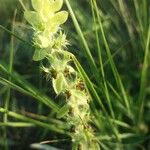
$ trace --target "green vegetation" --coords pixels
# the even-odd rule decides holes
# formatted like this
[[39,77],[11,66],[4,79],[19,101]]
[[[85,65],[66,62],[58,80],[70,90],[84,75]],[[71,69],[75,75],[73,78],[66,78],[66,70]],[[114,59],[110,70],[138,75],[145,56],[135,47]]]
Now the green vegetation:
[[[56,149],[73,150],[95,150],[99,149],[106,150],[146,150],[150,149],[150,121],[149,117],[150,113],[150,36],[150,2],[147,0],[79,0],[54,0],[12,0],[0,0],[0,87],[0,149],[30,149],[28,148],[51,150]],[[60,10],[63,4],[62,10]]]

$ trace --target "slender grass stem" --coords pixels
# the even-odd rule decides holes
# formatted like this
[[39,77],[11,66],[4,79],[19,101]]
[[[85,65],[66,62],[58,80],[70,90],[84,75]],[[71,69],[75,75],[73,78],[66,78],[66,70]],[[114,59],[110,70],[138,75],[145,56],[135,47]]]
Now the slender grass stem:
[[94,59],[92,56],[91,51],[90,53],[90,49],[86,40],[79,25],[79,24],[75,15],[69,1],[67,0],[65,0],[67,6],[69,11],[70,11],[70,14],[72,18],[74,25],[79,36],[83,44],[85,49],[83,49],[85,53],[88,60],[89,64],[91,68],[91,71],[94,72],[95,72],[95,78],[99,85],[99,80],[100,78],[97,67],[96,66]]
[[35,125],[31,123],[21,122],[11,122],[3,123],[5,122],[0,122],[0,126],[9,127],[17,128],[21,128],[34,127]]
[[20,3],[24,10],[26,10],[26,8],[23,2],[21,1],[23,0],[19,0]]
[[139,33],[140,37],[141,41],[140,39],[141,43],[143,48],[145,44],[144,41],[144,34],[143,36],[144,30],[141,18],[142,18],[140,15],[140,11],[138,2],[139,1],[133,0],[136,13],[136,15],[139,25],[139,31],[140,35]]
[[95,34],[97,45],[97,49],[98,53],[99,61],[101,72],[102,77],[105,90],[106,98],[108,102],[109,107],[112,117],[115,118],[114,114],[110,100],[109,94],[107,86],[105,79],[105,75],[103,65],[101,53],[101,51],[99,39],[98,31],[96,27],[96,18],[93,6],[93,4],[92,0],[91,1],[92,9],[93,17],[96,30],[95,28]]
[[132,115],[130,105],[129,99],[124,88],[123,84],[117,69],[111,54],[109,46],[107,42],[104,30],[102,24],[100,16],[98,12],[98,8],[97,5],[96,0],[94,0],[94,4],[96,11],[98,19],[98,22],[100,26],[102,36],[102,40],[103,39],[107,54],[108,57],[110,62],[111,68],[113,72],[114,77],[116,81],[118,87],[121,91],[124,101],[125,104],[128,110],[128,114],[131,115]]
[[29,42],[23,39],[17,35],[13,32],[12,32],[6,28],[4,26],[0,25],[0,29],[1,29],[5,31],[9,34],[13,36],[22,42],[32,47],[34,46]]
[[59,109],[59,108],[53,101],[49,101],[51,100],[42,94],[36,91],[33,91],[29,90],[28,92],[28,90],[21,87],[5,79],[0,77],[0,84],[7,86],[9,86],[9,87],[22,93],[30,96],[36,99],[44,104],[55,111],[56,113]]
[[[10,56],[9,61],[9,74],[12,74],[13,67],[14,53],[14,38],[15,37],[11,36],[10,49],[10,54],[9,58]],[[6,99],[5,106],[6,111],[9,107],[10,95],[11,90],[10,92],[10,88],[8,88]],[[13,19],[12,28],[11,32],[14,32],[15,20],[17,12],[17,10],[15,10]],[[4,121],[6,124],[7,120],[7,114],[4,114]],[[11,82],[11,75],[8,80]]]
[[[130,38],[133,38],[134,37],[133,30],[133,25],[131,19],[131,14],[130,14],[125,1],[121,0],[117,0],[117,1],[119,5],[120,10],[123,20],[125,23],[128,33]],[[135,47],[135,42],[131,41],[131,43],[133,47],[134,49]]]
[[[14,49],[14,38],[15,37],[11,36],[10,47],[10,51],[9,55],[10,53],[9,60],[9,73],[11,74],[13,69],[13,65]],[[4,107],[7,111],[9,108],[10,100],[11,92],[10,87],[8,87],[6,94],[6,98],[4,103]],[[4,132],[5,145],[5,149],[8,149],[7,136],[7,129],[5,126],[4,130],[5,134]],[[15,10],[12,23],[12,27],[11,32],[14,32],[15,21],[17,12],[17,10]],[[3,117],[3,121],[6,125],[8,121],[8,116],[6,112]],[[11,82],[11,75],[8,80]]]
[[[100,44],[99,40],[100,42],[99,38],[98,31],[96,27],[96,15],[94,11],[94,7],[93,0],[91,0],[92,11],[95,27],[95,35],[97,44],[97,48],[99,59],[99,63],[100,65],[102,78],[104,86],[104,92],[106,96],[106,100],[107,100],[111,115],[113,119],[115,119],[115,115],[113,110],[110,98],[110,96],[107,85],[105,77],[105,74],[103,66],[103,61],[101,53],[101,48]],[[117,137],[118,141],[122,141],[121,140],[118,135],[119,133],[116,125],[114,122],[114,128],[115,128],[114,130]]]
[[5,108],[0,108],[0,112],[3,113],[7,113],[8,116],[21,120],[27,122],[32,123],[36,125],[47,129],[50,130],[60,133],[65,134],[63,133],[67,134],[68,133],[63,130],[58,128],[54,125],[49,124],[36,120],[33,119],[17,113],[15,112],[10,111],[3,109]]
[[[42,61],[40,62],[39,73],[39,89],[42,89],[42,73],[41,69],[42,65]],[[44,104],[40,103],[38,105],[38,114],[41,114],[43,105]]]
[[147,36],[147,40],[145,49],[145,53],[143,65],[141,76],[140,88],[139,101],[138,99],[139,103],[139,109],[140,107],[139,112],[139,119],[138,121],[140,122],[142,118],[143,114],[144,104],[144,102],[146,94],[145,90],[146,92],[147,76],[148,71],[149,59],[149,55],[150,39],[150,26],[148,32]]

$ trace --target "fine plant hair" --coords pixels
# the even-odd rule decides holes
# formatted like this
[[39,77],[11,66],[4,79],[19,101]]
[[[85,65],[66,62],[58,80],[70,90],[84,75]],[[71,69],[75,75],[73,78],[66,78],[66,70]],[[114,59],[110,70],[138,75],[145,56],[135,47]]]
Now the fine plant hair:
[[88,149],[89,150],[98,150],[99,146],[97,140],[95,136],[92,128],[90,125],[91,118],[90,109],[89,103],[91,99],[87,89],[86,90],[85,84],[79,73],[72,64],[76,57],[71,53],[67,51],[67,46],[69,43],[66,38],[65,34],[60,26],[65,23],[68,17],[68,12],[64,11],[60,11],[63,4],[63,0],[31,0],[34,11],[30,11],[25,8],[24,16],[27,21],[32,27],[34,31],[33,44],[34,42],[35,51],[33,56],[33,60],[40,61],[44,59],[47,60],[46,65],[42,65],[42,70],[47,74],[47,78],[51,80],[53,88],[58,97],[63,97],[60,110],[57,113],[57,118],[65,118],[68,123],[70,127],[70,135],[72,139],[72,149],[77,150],[77,149],[84,150]]

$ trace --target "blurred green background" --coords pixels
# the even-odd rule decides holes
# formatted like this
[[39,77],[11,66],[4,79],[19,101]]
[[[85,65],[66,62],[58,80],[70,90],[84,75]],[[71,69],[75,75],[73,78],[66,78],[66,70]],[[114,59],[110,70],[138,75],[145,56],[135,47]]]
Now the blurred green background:
[[[131,108],[134,117],[135,119],[139,108],[136,104],[138,99],[140,88],[141,73],[143,66],[144,55],[150,24],[150,0],[97,0],[98,7],[106,37],[114,60],[128,96],[130,100]],[[55,95],[50,82],[46,82],[46,75],[41,71],[39,62],[32,61],[32,57],[34,50],[30,45],[20,41],[15,37],[13,46],[14,52],[13,68],[14,72],[18,73],[20,78],[24,82],[18,85],[28,89],[34,87],[51,98],[57,103],[58,99]],[[3,114],[0,112],[0,149],[4,149],[5,145],[9,145],[10,149],[28,149],[30,144],[46,140],[57,140],[59,141],[50,145],[70,150],[70,139],[66,135],[57,133],[52,131],[50,133],[46,128],[36,127],[29,127],[23,128],[7,127],[7,144],[5,144],[4,139],[6,140],[5,133],[5,128],[1,124],[3,121]],[[148,62],[146,86],[144,91],[145,95],[143,119],[139,125],[131,121],[129,117],[125,116],[125,112],[124,108],[122,109],[116,101],[116,95],[110,90],[111,99],[115,114],[117,119],[121,118],[122,121],[130,125],[130,129],[119,128],[120,133],[129,132],[142,135],[135,138],[127,138],[125,150],[146,150],[150,149],[150,116],[150,64]],[[88,0],[70,0],[71,5],[77,18],[85,38],[91,51],[93,57],[97,66],[98,73],[100,71],[95,34],[95,30],[101,30],[97,20],[95,26],[93,19],[90,1]],[[17,8],[17,13],[14,28],[14,33],[21,38],[31,43],[33,31],[30,28],[26,23],[23,17],[23,10],[18,0],[0,0],[0,24],[11,31],[14,13]],[[9,110],[37,119],[42,115],[50,118],[55,119],[55,113],[40,102],[34,101],[32,97],[12,89],[10,99]],[[67,35],[68,40],[71,44],[68,48],[77,58],[96,87],[97,92],[102,98],[104,105],[108,108],[101,87],[96,83],[95,74],[90,68],[86,55],[84,52],[85,47],[77,31],[76,30],[70,15],[67,23],[62,27]],[[10,50],[11,52],[11,35],[0,27],[0,63],[8,69]],[[99,34],[99,38],[106,80],[117,90],[117,86],[108,60],[108,57],[105,51],[105,45],[100,32]],[[0,107],[4,107],[7,96],[7,86],[0,84]],[[107,130],[104,130],[105,124],[101,123],[101,129],[98,133],[100,134],[107,133]],[[0,70],[0,76],[7,79],[10,77]],[[30,7],[30,2],[24,0],[25,7]],[[109,149],[110,149],[109,141],[103,144]],[[9,117],[10,122],[15,121],[18,119]],[[55,124],[58,120],[50,120],[50,122]],[[58,139],[67,139],[62,142]],[[63,9],[68,9],[65,4]],[[150,56],[148,56],[148,60],[150,60]],[[17,81],[13,80],[13,84]],[[98,82],[103,82],[102,79]],[[130,145],[133,139],[133,144]],[[29,82],[32,86],[28,85]]]

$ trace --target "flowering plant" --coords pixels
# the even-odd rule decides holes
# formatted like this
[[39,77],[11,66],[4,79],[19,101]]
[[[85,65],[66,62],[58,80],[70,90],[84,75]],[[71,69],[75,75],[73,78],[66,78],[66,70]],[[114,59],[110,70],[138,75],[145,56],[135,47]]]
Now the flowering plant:
[[24,15],[28,23],[33,27],[34,33],[33,42],[35,46],[35,52],[32,60],[39,61],[43,59],[48,59],[48,66],[43,66],[42,68],[52,80],[52,84],[55,92],[57,95],[64,94],[65,103],[62,107],[57,114],[57,118],[61,118],[65,116],[67,122],[69,123],[71,131],[71,135],[73,143],[73,149],[90,150],[96,150],[100,148],[97,142],[92,129],[89,124],[91,118],[89,104],[90,96],[85,87],[85,85],[79,73],[72,67],[70,62],[73,61],[73,56],[70,52],[66,51],[68,43],[65,33],[62,32],[60,25],[66,22],[68,15],[68,11],[59,11],[63,4],[63,0],[31,0],[34,11],[25,10]]

